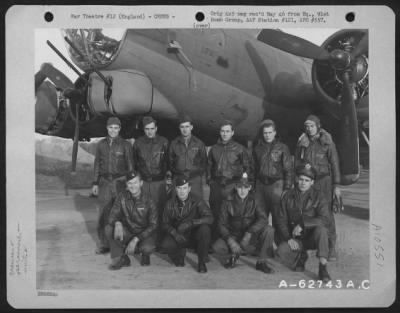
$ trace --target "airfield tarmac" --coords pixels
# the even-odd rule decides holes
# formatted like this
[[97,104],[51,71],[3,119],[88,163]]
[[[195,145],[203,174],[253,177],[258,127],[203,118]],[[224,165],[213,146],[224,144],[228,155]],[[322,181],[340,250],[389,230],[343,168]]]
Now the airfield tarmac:
[[[56,178],[41,177],[42,182],[36,192],[37,289],[44,290],[103,289],[276,289],[284,281],[290,289],[302,287],[298,284],[302,280],[309,281],[317,279],[318,262],[312,251],[304,273],[293,272],[281,264],[278,257],[270,260],[271,267],[275,270],[275,274],[264,274],[255,270],[256,258],[251,256],[240,257],[236,268],[229,270],[224,269],[218,256],[214,254],[210,254],[210,261],[207,265],[208,274],[197,274],[197,257],[192,251],[187,253],[185,267],[177,268],[169,260],[166,254],[154,253],[151,257],[151,267],[140,267],[139,256],[131,257],[132,265],[115,272],[108,270],[110,255],[96,255],[94,251],[96,246],[96,199],[89,197],[90,189],[68,189]],[[351,186],[342,187],[345,209],[344,213],[336,214],[338,257],[337,262],[329,262],[328,269],[334,283],[339,279],[344,286],[351,281],[356,289],[361,286],[361,282],[369,279],[369,170],[363,170],[359,182]]]

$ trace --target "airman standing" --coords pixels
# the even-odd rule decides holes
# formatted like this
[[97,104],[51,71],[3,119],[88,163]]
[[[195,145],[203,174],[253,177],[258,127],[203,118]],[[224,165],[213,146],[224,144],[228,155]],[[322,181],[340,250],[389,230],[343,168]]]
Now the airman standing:
[[128,142],[119,136],[121,128],[121,121],[116,117],[110,117],[107,122],[107,128],[108,136],[97,143],[94,165],[94,177],[92,189],[93,195],[98,196],[98,202],[99,208],[97,231],[99,239],[98,245],[96,251],[97,255],[109,252],[109,244],[104,232],[106,224],[105,221],[107,219],[105,207],[111,207],[111,202],[116,198],[117,194],[125,189],[125,175],[133,169],[132,147]]
[[192,124],[192,119],[186,115],[181,115],[179,122],[179,127],[181,135],[172,141],[169,150],[170,171],[175,175],[184,175],[189,178],[191,189],[191,193],[202,199],[203,197],[203,177],[206,171],[207,159],[206,149],[203,142],[192,134],[193,125]]

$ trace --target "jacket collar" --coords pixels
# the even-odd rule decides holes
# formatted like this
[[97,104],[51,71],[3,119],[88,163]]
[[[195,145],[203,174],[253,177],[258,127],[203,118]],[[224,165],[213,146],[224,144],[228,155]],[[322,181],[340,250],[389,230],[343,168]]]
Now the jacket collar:
[[119,135],[114,138],[111,138],[108,134],[106,138],[108,143],[112,140],[113,142],[117,142],[121,141],[122,138],[119,136],[121,135]]
[[[322,145],[329,145],[333,143],[333,141],[331,135],[325,130],[321,128],[319,132],[316,136],[319,136],[314,140],[318,140]],[[307,134],[306,133],[302,133],[301,137],[300,135],[297,145],[300,147],[304,147],[307,148],[310,144],[311,140]]]
[[[185,139],[184,138],[182,135],[180,135],[177,140],[179,141],[177,142],[180,142],[184,144],[185,143]],[[196,139],[194,137],[192,134],[189,138],[188,143],[189,144]]]
[[128,194],[127,198],[130,200],[138,201],[139,200],[143,200],[144,195],[143,190],[141,192],[139,196],[138,198],[137,196],[137,198],[133,196],[131,192],[128,189],[127,191],[127,196]]
[[217,141],[217,144],[224,146],[227,145],[232,145],[234,142],[235,141],[231,138],[227,143],[223,143],[222,139],[220,137]]
[[150,138],[145,135],[142,137],[144,137],[144,141],[147,143],[158,142],[159,135],[157,133],[154,138]]

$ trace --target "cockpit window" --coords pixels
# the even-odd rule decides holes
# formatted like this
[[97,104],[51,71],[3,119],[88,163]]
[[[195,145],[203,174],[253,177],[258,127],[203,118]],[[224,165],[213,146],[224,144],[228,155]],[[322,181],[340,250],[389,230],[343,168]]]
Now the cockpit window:
[[75,51],[67,42],[67,49],[71,57],[80,68],[85,71],[90,69],[90,63],[98,67],[101,67],[109,64],[113,60],[116,55],[125,33],[125,29],[62,29],[63,35],[69,39],[80,52]]

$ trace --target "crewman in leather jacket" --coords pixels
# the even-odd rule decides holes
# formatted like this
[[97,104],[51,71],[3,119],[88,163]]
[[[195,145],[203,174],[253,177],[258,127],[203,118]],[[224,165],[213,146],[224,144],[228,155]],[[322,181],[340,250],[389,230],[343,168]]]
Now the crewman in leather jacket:
[[119,194],[111,210],[108,222],[110,223],[106,226],[106,234],[110,243],[112,263],[109,268],[112,270],[117,270],[124,266],[130,266],[130,260],[128,255],[132,255],[137,251],[141,253],[141,265],[146,266],[150,265],[150,255],[155,248],[156,238],[156,230],[158,223],[158,212],[151,198],[141,190],[143,182],[139,173],[134,171],[126,175],[127,189]]
[[233,195],[223,202],[218,221],[218,229],[221,236],[213,245],[213,250],[219,254],[231,254],[224,264],[225,268],[233,268],[242,253],[254,253],[258,247],[259,257],[256,264],[256,269],[266,273],[271,273],[274,271],[267,265],[267,256],[273,256],[274,229],[268,225],[265,211],[259,207],[253,195],[249,193],[252,187],[248,180],[246,173],[236,184],[235,191]]
[[256,180],[256,198],[260,207],[264,209],[268,219],[270,212],[272,217],[272,224],[275,228],[275,218],[276,214],[279,209],[282,192],[290,189],[292,185],[292,178],[293,166],[292,157],[287,146],[276,138],[277,133],[274,121],[267,119],[262,122],[260,126],[259,137],[253,149],[253,156]]
[[[139,172],[143,181],[143,192],[149,195],[153,200],[158,210],[159,216],[162,217],[162,210],[167,197],[166,192],[166,176],[168,164],[168,140],[164,137],[157,135],[157,122],[150,116],[145,116],[143,119],[143,124],[145,135],[136,139],[133,146],[133,154],[135,165],[135,170]],[[159,237],[162,235],[159,231]]]
[[120,137],[119,133],[121,129],[121,121],[116,117],[110,117],[107,122],[107,128],[108,136],[97,143],[94,165],[94,176],[92,190],[93,195],[98,196],[98,214],[97,231],[99,239],[96,251],[97,254],[103,254],[109,252],[109,246],[104,231],[108,215],[107,209],[112,206],[112,202],[119,193],[125,189],[125,175],[133,169],[132,147],[129,142]]
[[300,137],[298,141],[295,153],[295,167],[307,163],[311,164],[317,170],[317,175],[314,186],[317,189],[321,190],[327,201],[330,213],[329,238],[329,260],[333,261],[337,259],[336,246],[336,228],[335,221],[332,209],[332,204],[333,196],[340,200],[341,192],[339,188],[340,180],[339,160],[336,148],[331,136],[327,131],[321,128],[321,124],[319,118],[314,115],[309,115],[305,122],[305,132]]
[[192,124],[192,119],[187,115],[185,114],[180,116],[179,123],[179,127],[181,135],[172,141],[169,148],[169,155],[170,169],[173,175],[184,175],[189,178],[191,189],[191,193],[203,199],[203,177],[206,172],[207,160],[207,155],[205,146],[203,142],[192,134],[193,125]]
[[[228,195],[232,193],[235,186],[235,182],[241,178],[244,172],[250,177],[252,177],[250,159],[245,147],[234,141],[232,138],[234,134],[233,123],[230,121],[223,121],[220,130],[220,139],[211,148],[208,154],[207,181],[210,186],[210,196],[209,201],[211,209],[216,220],[218,220],[219,213],[221,209],[222,202]],[[214,225],[213,237],[216,239],[216,225]]]
[[188,178],[182,175],[175,178],[175,196],[167,202],[164,211],[162,226],[167,235],[162,242],[162,248],[169,256],[176,266],[185,266],[184,260],[186,252],[186,248],[195,247],[198,257],[198,272],[203,273],[207,272],[206,263],[208,259],[208,250],[211,238],[211,233],[210,226],[213,222],[213,216],[210,209],[204,200],[197,197],[191,194],[191,186]]
[[[327,203],[322,193],[313,187],[317,172],[310,164],[306,163],[305,165],[301,165],[296,168],[296,177],[295,188],[290,190],[282,196],[280,209],[278,213],[276,222],[277,226],[276,231],[280,234],[279,238],[282,240],[278,248],[278,253],[281,259],[285,262],[287,258],[295,261],[290,266],[296,271],[304,271],[306,262],[308,258],[307,249],[317,249],[317,256],[319,259],[319,279],[325,282],[331,280],[327,270],[327,260],[329,251],[328,242],[328,226],[330,223],[330,215]],[[294,253],[296,257],[290,257]]]

